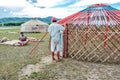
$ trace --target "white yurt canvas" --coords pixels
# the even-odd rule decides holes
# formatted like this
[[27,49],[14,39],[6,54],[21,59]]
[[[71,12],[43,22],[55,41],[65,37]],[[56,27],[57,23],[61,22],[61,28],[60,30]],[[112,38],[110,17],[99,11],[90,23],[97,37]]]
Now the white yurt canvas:
[[21,32],[46,32],[48,28],[48,24],[39,20],[35,18],[31,20],[22,24],[21,27]]

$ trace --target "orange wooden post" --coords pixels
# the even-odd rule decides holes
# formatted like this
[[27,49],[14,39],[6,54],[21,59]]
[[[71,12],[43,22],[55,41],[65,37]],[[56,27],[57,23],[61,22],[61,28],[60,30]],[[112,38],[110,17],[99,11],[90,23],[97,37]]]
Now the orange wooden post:
[[48,33],[47,31],[40,40],[41,41],[37,42],[37,44],[30,50],[29,54],[31,55],[36,48],[37,48],[40,43]]
[[68,54],[68,27],[66,23],[64,24],[65,30],[63,40],[63,44],[64,42],[63,47],[64,45],[63,52],[63,57],[66,58]]
[[104,48],[108,47],[107,46],[106,40],[108,36],[108,17],[106,20],[106,26],[105,30],[104,43]]
[[86,46],[88,35],[88,27],[85,27],[85,31],[86,31],[85,35],[85,39],[84,42],[85,40],[85,44]]

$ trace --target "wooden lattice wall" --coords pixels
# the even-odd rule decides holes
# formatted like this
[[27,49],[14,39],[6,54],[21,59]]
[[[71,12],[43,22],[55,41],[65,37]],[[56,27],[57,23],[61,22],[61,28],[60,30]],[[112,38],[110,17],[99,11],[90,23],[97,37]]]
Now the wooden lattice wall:
[[78,60],[85,61],[93,62],[97,62],[106,63],[106,62],[111,63],[120,63],[120,26],[117,26],[109,27],[107,33],[106,30],[105,26],[98,27],[94,26],[74,26],[70,24],[68,26],[68,54],[69,56]]

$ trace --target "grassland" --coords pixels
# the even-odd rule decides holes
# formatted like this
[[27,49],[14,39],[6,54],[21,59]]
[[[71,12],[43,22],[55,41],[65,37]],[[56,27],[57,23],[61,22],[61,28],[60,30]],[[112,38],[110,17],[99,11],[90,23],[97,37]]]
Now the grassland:
[[[49,36],[47,35],[44,40],[44,42],[41,42],[40,46],[34,51],[33,55],[29,55],[29,53],[33,46],[35,46],[36,43],[34,42],[29,43],[27,46],[20,47],[18,46],[2,45],[0,45],[0,80],[7,80],[5,79],[10,78],[10,80],[17,80],[18,77],[17,72],[24,66],[28,64],[34,64],[40,61],[41,56],[44,56],[49,54],[48,45]],[[16,29],[12,29],[0,30],[0,38],[6,37],[11,40],[16,39],[18,39],[19,35],[19,28],[14,28]],[[25,33],[26,36],[31,37],[40,38],[45,34],[43,33]],[[15,33],[8,33],[10,32],[17,32]]]
[[[21,80],[120,80],[120,64],[101,64],[85,62],[77,61],[70,58],[65,58],[60,62],[54,62],[51,64],[44,67],[41,72],[36,73],[36,72],[31,73],[31,75],[27,78],[29,79],[24,78]],[[34,42],[29,43],[27,46],[20,47],[18,46],[0,45],[0,80],[18,80],[18,72],[25,66],[29,64],[35,64],[41,61],[41,58],[45,56],[50,55],[49,48],[48,50],[49,35],[47,35],[44,40],[44,42],[41,42],[41,43],[38,47],[31,56],[30,54],[29,56],[29,52],[36,43]],[[15,28],[15,29],[0,30],[0,38],[5,37],[6,37],[12,40],[13,39],[18,39],[19,35],[19,28]],[[24,34],[27,35],[29,37],[41,38],[44,34],[44,33],[28,33]],[[17,32],[14,34],[12,33],[12,34],[8,32]]]

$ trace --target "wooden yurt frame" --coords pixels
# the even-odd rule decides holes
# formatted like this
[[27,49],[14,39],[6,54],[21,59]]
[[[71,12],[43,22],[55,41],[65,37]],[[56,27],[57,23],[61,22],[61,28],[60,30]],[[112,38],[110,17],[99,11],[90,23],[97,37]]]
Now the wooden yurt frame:
[[[64,57],[69,56],[72,58],[83,61],[93,62],[108,63],[120,63],[120,16],[115,15],[115,16],[110,13],[106,11],[105,15],[108,17],[105,20],[105,25],[98,26],[93,24],[92,26],[90,23],[92,19],[89,19],[91,15],[88,10],[88,15],[85,16],[86,20],[88,19],[88,21],[85,21],[82,23],[80,23],[76,21],[76,23],[73,21],[78,20],[79,22],[79,18],[75,18],[68,22],[69,23],[64,24],[64,26],[66,29],[64,35],[64,53],[63,55]],[[115,22],[116,20],[116,24],[111,25],[109,24],[110,20],[110,19],[114,21],[111,22]],[[86,22],[87,22],[87,25],[82,25]],[[82,16],[84,15],[79,15]],[[114,18],[116,17],[117,19]],[[82,20],[81,17],[80,19]],[[102,6],[104,6],[103,4]],[[120,13],[119,11],[118,13]],[[100,19],[102,19],[101,17]],[[96,19],[97,21],[97,18]]]
[[68,30],[67,28],[65,34],[64,40],[65,38],[64,45],[64,53],[65,57],[67,55],[78,60],[93,62],[98,62],[105,63],[103,62],[114,63],[120,63],[120,29],[119,27],[113,28],[109,28],[109,32],[103,31],[104,27],[99,28],[95,26],[96,27],[88,27],[87,29],[83,27],[78,26],[74,26],[71,24],[68,25],[68,26]]

